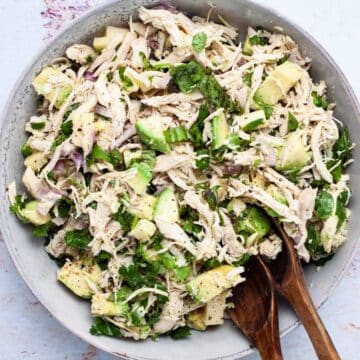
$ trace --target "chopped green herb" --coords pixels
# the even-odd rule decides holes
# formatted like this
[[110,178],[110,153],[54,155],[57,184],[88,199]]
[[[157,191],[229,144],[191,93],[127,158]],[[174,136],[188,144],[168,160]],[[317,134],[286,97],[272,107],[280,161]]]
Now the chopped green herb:
[[196,155],[197,155],[196,157],[195,164],[197,169],[203,170],[208,169],[210,164],[210,160],[209,149],[208,149],[204,148],[206,149],[201,149],[197,150]]
[[43,106],[45,98],[43,97],[45,96],[39,95],[38,96],[36,100],[36,106],[38,109]]
[[45,126],[45,122],[32,122],[34,123],[30,123],[32,129],[37,130],[42,130]]
[[207,260],[206,260],[203,266],[206,271],[217,267],[221,265],[221,264],[217,258],[211,258]]
[[252,85],[252,80],[253,72],[249,72],[245,74],[242,79],[243,79],[243,82],[249,87],[253,86]]
[[244,266],[250,259],[252,255],[247,253],[245,253],[241,258],[241,259],[233,263],[234,266]]
[[189,220],[185,220],[185,221],[182,227],[183,227],[184,231],[190,234],[194,234],[195,235],[201,232],[202,227],[200,225],[196,224],[191,220],[187,219]]
[[119,69],[119,73],[120,79],[122,82],[125,89],[127,89],[134,85],[133,84],[132,80],[127,76],[125,75],[126,67],[120,67]]
[[269,38],[264,36],[255,35],[251,37],[250,38],[249,40],[251,45],[262,45],[260,46],[268,45],[269,43]]
[[86,60],[86,64],[91,64],[93,61],[93,56],[89,55],[87,56],[85,62]]
[[258,99],[254,97],[254,100],[257,105],[264,111],[266,119],[269,119],[271,116],[273,112],[273,107],[270,105],[264,103]]
[[349,195],[348,191],[342,191],[338,196],[336,202],[336,209],[335,213],[338,218],[337,229],[338,231],[343,224],[346,220],[347,218],[346,207],[345,207],[349,199]]
[[80,106],[80,103],[75,103],[71,105],[70,105],[67,111],[65,112],[64,117],[64,121],[65,121],[69,118],[70,114]]
[[323,108],[325,110],[327,110],[328,106],[328,101],[327,103],[326,97],[325,95],[321,96],[317,93],[314,90],[311,94],[312,98],[313,98],[313,102],[315,106]]
[[217,206],[217,197],[216,192],[210,189],[203,192],[204,197],[207,202],[212,210],[215,210]]
[[203,143],[203,139],[202,134],[204,127],[204,120],[209,116],[209,112],[207,106],[203,104],[199,107],[199,111],[198,116],[196,121],[191,127],[189,131],[189,135],[191,140],[195,147],[200,147]]
[[299,125],[297,120],[295,116],[290,112],[288,112],[288,130],[289,132],[293,132],[293,131],[297,130],[298,126]]
[[344,170],[344,168],[341,160],[337,160],[331,159],[326,162],[326,165],[330,172],[333,178],[333,181],[336,183],[340,180]]
[[313,258],[317,258],[324,253],[324,250],[321,241],[320,231],[318,229],[317,225],[313,223],[309,223],[307,227],[307,239],[305,245],[310,254]]
[[116,214],[114,214],[114,219],[120,223],[121,227],[125,233],[129,232],[132,228],[134,223],[136,220],[135,216],[126,211],[126,209],[122,206],[120,206]]
[[26,143],[24,144],[23,144],[21,148],[21,152],[24,157],[26,157],[30,156],[33,152],[32,148]]
[[46,224],[36,226],[33,230],[33,235],[37,237],[46,237],[49,235],[49,231],[53,225],[51,222],[47,222]]
[[116,167],[124,163],[123,158],[123,157],[122,153],[117,150],[113,149],[115,150],[110,150],[108,154],[109,154],[109,159],[111,164]]
[[81,230],[76,230],[68,231],[65,235],[65,242],[67,245],[81,249],[87,249],[87,247],[91,240],[91,236],[88,230],[87,229],[83,229]]
[[322,220],[326,220],[332,213],[334,208],[334,200],[332,195],[324,190],[323,190],[317,195],[315,203],[315,212],[317,217]]
[[107,268],[108,263],[112,256],[111,254],[107,252],[102,250],[99,254],[94,257],[94,262],[97,263],[102,270],[106,270]]
[[73,204],[73,201],[67,198],[65,199],[63,198],[58,201],[58,205],[57,206],[59,217],[63,218],[67,218],[69,216],[71,208]]
[[281,58],[281,59],[277,61],[277,64],[278,66],[284,63],[289,59],[290,55],[285,55],[285,56]]
[[16,194],[14,203],[11,205],[10,206],[10,211],[16,215],[20,220],[20,221],[24,223],[28,223],[29,221],[27,218],[22,215],[22,210],[25,206],[25,202],[23,200],[21,195],[17,195]]
[[61,126],[61,130],[62,134],[63,134],[67,137],[68,137],[72,134],[73,130],[73,123],[74,122],[70,121],[72,120],[64,122]]
[[109,154],[105,151],[97,144],[95,144],[90,155],[88,159],[88,164],[89,166],[98,161],[111,162],[111,159]]
[[172,68],[170,73],[174,82],[179,88],[181,92],[188,93],[196,89],[197,89],[203,94],[206,99],[208,104],[211,108],[216,109],[221,107],[226,109],[230,112],[239,111],[239,107],[234,103],[226,92],[218,82],[214,76],[209,73],[210,72],[200,64],[195,61],[190,61],[189,63],[180,65]]
[[98,317],[96,317],[93,324],[90,329],[90,333],[97,336],[102,335],[114,337],[122,337],[122,335],[120,329],[110,322]]
[[206,45],[207,37],[206,33],[203,32],[199,32],[193,36],[192,43],[192,47],[194,48],[195,52],[199,53],[203,51],[204,50]]
[[178,328],[175,330],[171,331],[170,335],[171,337],[172,338],[176,340],[184,339],[190,336],[191,336],[191,332],[189,327],[185,326],[183,327]]
[[351,156],[351,150],[352,144],[351,142],[348,128],[345,127],[340,133],[340,135],[338,139],[335,143],[333,147],[333,155],[335,159],[339,159],[343,161],[344,162],[350,158]]

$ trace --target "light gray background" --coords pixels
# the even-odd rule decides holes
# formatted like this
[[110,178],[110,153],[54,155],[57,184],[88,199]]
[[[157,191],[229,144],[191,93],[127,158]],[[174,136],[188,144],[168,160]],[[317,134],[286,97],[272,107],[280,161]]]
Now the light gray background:
[[[2,239],[0,237],[0,360],[14,360],[27,359],[31,360],[64,359],[98,360],[113,359],[112,357],[88,345],[75,337],[58,323],[51,316],[33,296],[22,281],[10,259]],[[106,0],[0,0],[0,37],[1,41],[0,66],[0,109],[2,109],[10,90],[23,68],[44,44],[75,16]],[[360,94],[360,73],[358,63],[360,56],[360,3],[356,0],[341,1],[337,0],[306,0],[294,2],[287,0],[258,0],[258,2],[272,7],[306,29],[325,47],[342,69],[353,87],[358,98]],[[342,283],[321,309],[320,313],[343,359],[360,359],[360,253],[357,253]],[[282,340],[285,359],[306,360],[317,359],[303,329],[299,328]],[[258,355],[251,355],[246,360],[258,359]]]

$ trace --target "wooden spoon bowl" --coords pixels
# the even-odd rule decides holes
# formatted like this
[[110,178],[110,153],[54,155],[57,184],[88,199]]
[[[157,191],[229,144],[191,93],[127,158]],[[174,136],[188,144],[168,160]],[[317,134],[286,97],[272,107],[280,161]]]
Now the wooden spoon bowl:
[[228,310],[230,317],[243,333],[250,339],[260,352],[262,359],[271,360],[278,360],[282,358],[279,336],[277,305],[272,277],[267,267],[261,258],[256,256],[252,258],[245,266],[245,270],[246,281],[236,286],[233,290],[233,295],[231,300],[234,304],[234,308]]

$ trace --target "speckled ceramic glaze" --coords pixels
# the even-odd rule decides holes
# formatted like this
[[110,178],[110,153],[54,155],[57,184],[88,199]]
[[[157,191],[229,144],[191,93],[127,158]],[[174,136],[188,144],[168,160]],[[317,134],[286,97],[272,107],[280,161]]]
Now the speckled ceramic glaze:
[[[22,75],[13,90],[3,115],[0,145],[0,183],[1,195],[0,210],[1,230],[10,253],[19,271],[29,287],[46,308],[65,326],[78,336],[95,346],[120,357],[128,359],[234,359],[242,357],[252,351],[247,340],[228,322],[223,326],[204,332],[194,332],[190,339],[176,342],[165,337],[156,342],[150,340],[139,342],[92,336],[88,332],[92,321],[88,303],[74,296],[56,281],[56,266],[45,253],[42,241],[31,236],[30,227],[21,225],[19,221],[9,213],[9,204],[6,194],[6,185],[15,179],[19,190],[22,191],[21,178],[24,168],[20,148],[25,139],[24,124],[35,111],[35,94],[30,85],[32,79],[39,70],[53,59],[64,54],[65,49],[71,44],[90,40],[108,24],[118,25],[126,23],[130,14],[135,15],[137,6],[150,5],[155,1],[137,1],[125,0],[112,2],[97,8],[74,22],[40,53]],[[329,87],[329,98],[337,102],[336,117],[341,120],[349,127],[353,142],[360,143],[360,121],[359,108],[352,90],[341,72],[329,56],[311,36],[273,11],[262,7],[249,1],[221,0],[211,2],[218,7],[212,12],[215,20],[220,13],[230,23],[239,28],[244,38],[247,26],[260,24],[271,30],[275,26],[281,26],[301,47],[302,52],[313,59],[312,75],[316,80],[325,79]],[[332,261],[319,272],[312,266],[306,266],[306,274],[315,304],[319,307],[326,299],[342,277],[358,242],[360,228],[356,223],[356,215],[351,219],[348,239],[338,252]],[[187,13],[205,16],[208,10],[207,0],[185,0],[173,2],[175,6]],[[358,214],[360,204],[358,199],[360,194],[359,161],[350,167],[352,196],[351,207],[354,214]],[[298,325],[296,317],[285,304],[280,304],[280,328],[283,336]],[[359,159],[359,148],[354,149],[354,158]]]

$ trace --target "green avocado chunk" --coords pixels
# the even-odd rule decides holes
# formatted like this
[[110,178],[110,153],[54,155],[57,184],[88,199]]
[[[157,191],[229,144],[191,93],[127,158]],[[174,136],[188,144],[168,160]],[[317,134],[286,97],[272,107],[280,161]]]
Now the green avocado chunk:
[[169,145],[166,140],[164,133],[164,129],[161,123],[156,118],[152,117],[152,118],[143,119],[136,122],[135,126],[138,134],[141,140],[148,146],[153,149],[163,153],[167,153],[171,150]]
[[179,221],[179,213],[178,202],[176,196],[174,192],[171,188],[165,188],[161,193],[155,206],[154,213],[154,219],[157,221],[171,222],[172,223]]
[[304,72],[302,68],[297,64],[293,63],[289,61],[287,61],[282,64],[276,67],[262,83],[257,90],[254,95],[254,99],[255,103],[261,103],[269,105],[274,105],[285,96],[288,91],[299,81],[302,76]]

